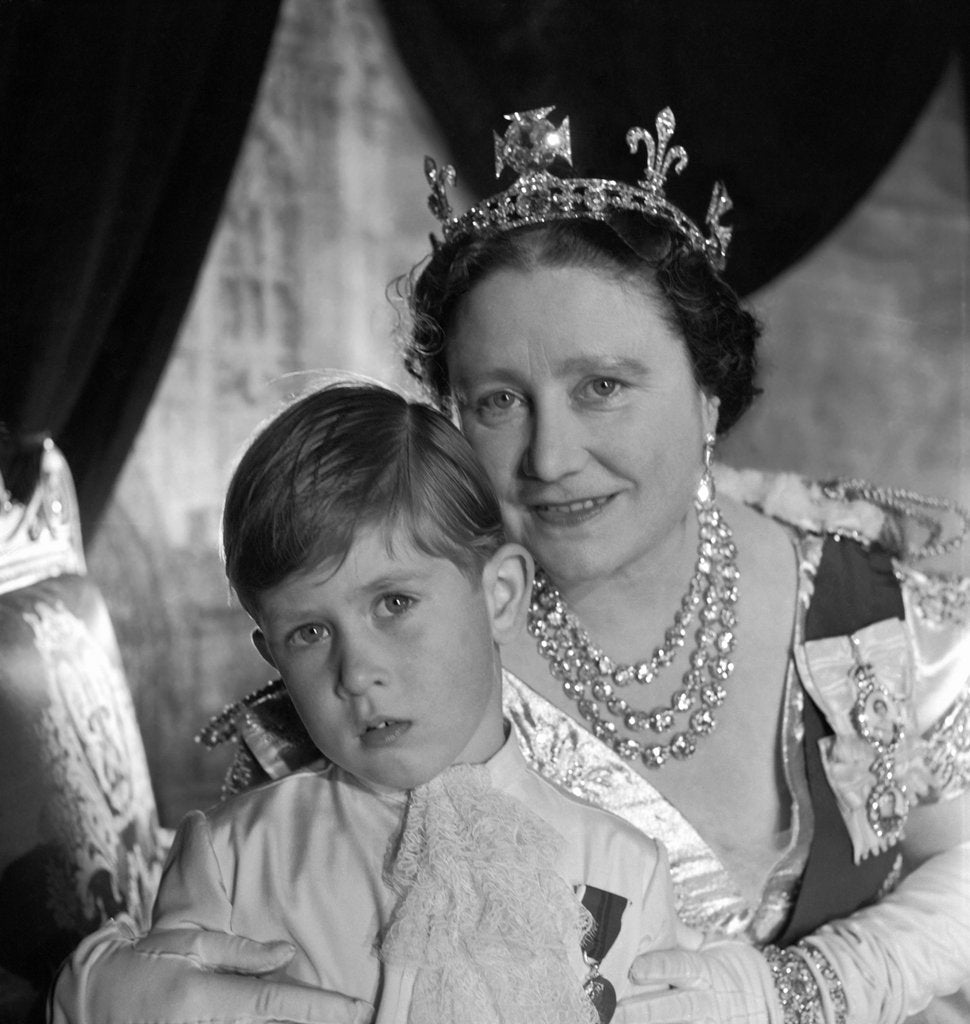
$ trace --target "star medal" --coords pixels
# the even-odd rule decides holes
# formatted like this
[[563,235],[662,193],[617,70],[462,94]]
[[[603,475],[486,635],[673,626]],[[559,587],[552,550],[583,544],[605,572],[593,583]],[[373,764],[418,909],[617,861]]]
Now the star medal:
[[599,974],[599,964],[584,953],[584,958],[590,970],[589,974],[583,986],[584,991],[596,1010],[600,1024],[609,1024],[615,1011],[617,1000],[615,988],[609,980]]

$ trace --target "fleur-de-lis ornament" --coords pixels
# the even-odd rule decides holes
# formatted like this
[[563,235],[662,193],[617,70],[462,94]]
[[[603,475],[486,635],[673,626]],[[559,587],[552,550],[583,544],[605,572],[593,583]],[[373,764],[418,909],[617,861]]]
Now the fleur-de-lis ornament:
[[663,192],[664,185],[671,168],[679,175],[688,165],[688,157],[685,149],[679,145],[668,149],[668,145],[676,127],[676,122],[673,114],[669,107],[663,109],[657,116],[655,122],[657,136],[656,143],[647,129],[636,127],[629,129],[626,137],[631,154],[635,154],[641,142],[647,150],[648,162],[640,185],[649,193]]
[[455,186],[456,178],[456,173],[453,165],[445,165],[439,170],[433,158],[425,156],[425,176],[431,187],[431,192],[428,198],[428,204],[431,211],[439,220],[444,221],[450,219],[452,215],[451,207],[447,195],[446,188]]

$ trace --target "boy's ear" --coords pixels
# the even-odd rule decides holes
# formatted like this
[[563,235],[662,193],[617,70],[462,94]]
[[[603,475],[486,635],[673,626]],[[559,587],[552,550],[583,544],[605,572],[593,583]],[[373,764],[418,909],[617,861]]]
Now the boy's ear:
[[534,562],[529,552],[519,544],[505,543],[493,554],[483,569],[483,587],[491,618],[493,638],[500,644],[510,641],[523,626],[530,600],[534,573]]
[[270,652],[265,636],[258,627],[252,631],[251,637],[252,643],[261,656],[269,665],[275,669],[277,668]]

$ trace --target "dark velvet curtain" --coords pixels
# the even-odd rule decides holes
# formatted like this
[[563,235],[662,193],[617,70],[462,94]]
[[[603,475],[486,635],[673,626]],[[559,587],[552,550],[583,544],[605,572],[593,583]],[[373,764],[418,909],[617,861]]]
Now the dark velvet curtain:
[[[87,533],[94,529],[159,379],[185,311],[237,156],[278,14],[278,0],[0,0],[0,423],[0,462],[9,486],[28,485],[31,447],[48,434],[64,449],[75,474]],[[673,198],[701,221],[714,178],[725,181],[735,202],[728,277],[743,295],[761,286],[810,251],[860,199],[904,141],[949,60],[970,54],[970,4],[941,0],[820,0],[812,4],[740,0],[380,0],[406,67],[449,141],[462,179],[478,195],[493,191],[491,132],[509,111],[552,105],[572,118],[574,162],[580,173],[636,179],[643,163],[626,152],[624,133],[633,124],[651,127],[657,110],[670,104],[678,119],[675,140],[691,154],[688,170],[668,188]]]
[[5,425],[0,446],[8,488],[28,489],[38,441],[47,434],[63,449],[75,476],[86,534],[94,530],[166,363],[217,218],[246,127],[278,14],[279,0],[4,0],[0,5],[0,421]]
[[504,113],[555,104],[557,117],[570,115],[574,166],[584,175],[638,180],[644,159],[628,155],[624,137],[630,125],[653,129],[656,112],[670,105],[678,121],[674,142],[687,148],[690,166],[667,189],[672,199],[702,223],[714,179],[724,180],[736,207],[725,220],[735,227],[726,276],[743,295],[752,292],[792,265],[832,230],[864,194],[897,151],[938,83],[948,60],[969,54],[970,3],[926,0],[821,0],[808,4],[766,0],[381,0],[405,64],[452,148],[459,177],[478,197],[495,191],[491,130],[504,131]]

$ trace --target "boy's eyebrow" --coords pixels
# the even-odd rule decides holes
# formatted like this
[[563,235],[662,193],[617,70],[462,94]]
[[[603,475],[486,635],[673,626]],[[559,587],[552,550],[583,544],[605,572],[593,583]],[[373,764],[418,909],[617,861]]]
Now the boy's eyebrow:
[[408,567],[399,571],[385,570],[378,576],[368,579],[364,584],[361,589],[369,592],[382,590],[394,587],[423,582],[431,576],[431,571],[422,571],[416,568]]
[[[430,574],[411,569],[403,570],[399,572],[391,571],[383,572],[378,576],[365,580],[357,590],[357,594],[372,595],[386,590],[405,589],[425,582]],[[313,620],[322,616],[321,608],[312,599],[305,605],[289,607],[275,616],[266,616],[266,627],[288,628],[297,623]],[[323,581],[320,586],[325,586],[327,581]]]

